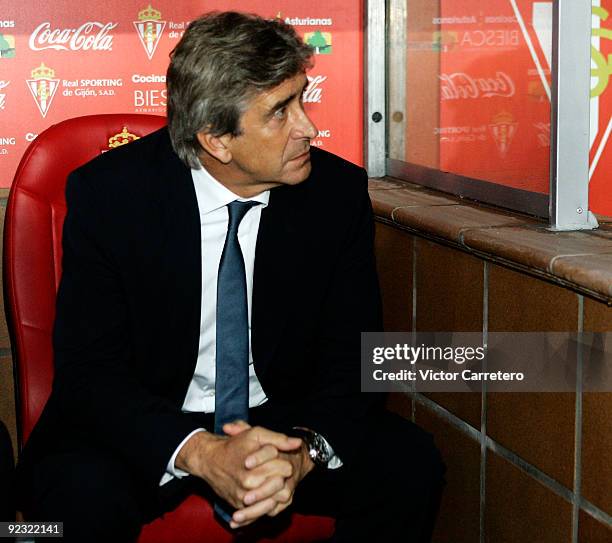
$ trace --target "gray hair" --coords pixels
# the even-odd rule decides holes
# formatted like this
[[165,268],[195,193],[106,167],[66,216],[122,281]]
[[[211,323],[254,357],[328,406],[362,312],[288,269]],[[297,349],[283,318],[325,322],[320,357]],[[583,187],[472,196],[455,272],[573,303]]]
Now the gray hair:
[[168,100],[167,104],[168,128],[173,147],[178,156],[191,168],[200,169],[200,163],[198,157],[202,150],[196,136],[203,130],[216,136],[227,134],[240,135],[240,119],[249,101],[256,93],[276,87],[287,79],[305,71],[311,67],[312,48],[303,42],[292,27],[278,19],[267,20],[255,15],[232,12],[213,12],[204,15],[192,22],[171,54],[171,60],[167,73]]

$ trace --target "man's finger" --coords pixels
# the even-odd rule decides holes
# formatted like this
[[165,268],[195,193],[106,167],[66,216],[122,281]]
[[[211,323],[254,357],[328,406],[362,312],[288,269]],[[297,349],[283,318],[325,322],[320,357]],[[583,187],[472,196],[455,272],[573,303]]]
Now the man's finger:
[[302,444],[302,440],[299,438],[291,437],[287,437],[285,442],[280,446],[276,445],[278,449],[283,451],[288,452],[299,449]]
[[278,477],[287,478],[292,476],[294,467],[288,460],[278,458],[270,461],[244,473],[240,478],[241,480],[242,487],[249,490],[255,490],[264,483],[266,479],[273,477]]
[[258,519],[251,519],[253,520],[246,521],[240,524],[237,523],[232,520],[230,520],[229,527],[233,529],[242,528],[256,521]]
[[261,448],[248,456],[245,460],[245,467],[248,469],[252,469],[264,463],[274,459],[278,457],[279,453],[278,449],[272,445],[266,445]]
[[281,477],[273,477],[268,479],[259,487],[246,493],[243,499],[244,505],[249,506],[260,501],[276,495],[285,488],[285,480]]
[[253,435],[262,446],[268,444],[273,446],[282,451],[291,451],[299,448],[302,444],[302,440],[298,438],[290,437],[284,434],[261,427],[252,428]]
[[291,496],[287,501],[283,502],[278,502],[276,507],[267,513],[269,517],[270,516],[273,517],[277,515],[285,509],[290,506],[293,500],[293,496]]
[[[271,511],[276,507],[277,503],[273,498],[268,498],[258,502],[251,506],[235,511],[232,516],[232,523],[229,524],[234,528],[239,527],[243,525],[247,522],[252,521],[266,514]],[[233,522],[236,526],[232,526]]]
[[276,459],[262,465],[241,475],[240,480],[242,488],[249,490],[254,490],[261,486],[268,479],[274,477],[280,477],[284,479],[291,477],[293,473],[293,467],[289,462],[280,459]]
[[237,435],[251,428],[249,424],[244,421],[240,420],[236,420],[236,421],[229,423],[224,424],[222,428],[225,434],[231,436]]

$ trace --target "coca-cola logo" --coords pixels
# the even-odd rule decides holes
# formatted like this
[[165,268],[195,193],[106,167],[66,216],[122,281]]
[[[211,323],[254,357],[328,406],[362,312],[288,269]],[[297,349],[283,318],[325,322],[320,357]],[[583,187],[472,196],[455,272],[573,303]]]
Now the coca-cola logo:
[[112,51],[113,37],[109,32],[118,26],[118,23],[106,23],[94,22],[88,21],[77,28],[51,29],[51,22],[43,22],[33,31],[29,39],[29,46],[32,50],[39,51],[48,49],[61,50],[69,50],[76,51],[81,50]]
[[303,99],[303,103],[320,103],[322,98],[323,89],[320,85],[327,80],[327,76],[318,75],[313,77],[312,76],[308,76],[309,83],[304,92]]
[[486,77],[476,78],[471,76],[464,72],[457,72],[450,74],[441,74],[439,77],[441,81],[441,100],[447,100],[476,99],[481,98],[489,98],[497,96],[502,97],[511,97],[515,95],[515,85],[511,77],[504,72],[498,71],[494,77]]

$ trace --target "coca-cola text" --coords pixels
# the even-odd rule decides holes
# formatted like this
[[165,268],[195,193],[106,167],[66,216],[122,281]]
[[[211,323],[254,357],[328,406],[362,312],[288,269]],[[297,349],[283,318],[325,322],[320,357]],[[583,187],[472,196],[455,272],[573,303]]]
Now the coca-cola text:
[[32,50],[38,51],[47,49],[76,51],[81,50],[112,51],[113,36],[108,33],[119,25],[116,23],[104,23],[90,21],[83,24],[77,28],[53,29],[52,31],[50,22],[43,22],[32,33],[29,40],[29,45]]
[[494,77],[488,77],[476,78],[471,76],[464,72],[458,72],[450,74],[441,74],[439,77],[441,81],[441,86],[440,91],[442,100],[476,99],[481,97],[486,98],[490,98],[495,96],[506,97],[512,97],[515,93],[515,85],[511,77],[504,72],[498,71]]
[[323,88],[320,87],[320,85],[327,80],[327,76],[318,75],[314,77],[308,76],[309,83],[304,92],[303,99],[303,103],[320,103],[321,101]]

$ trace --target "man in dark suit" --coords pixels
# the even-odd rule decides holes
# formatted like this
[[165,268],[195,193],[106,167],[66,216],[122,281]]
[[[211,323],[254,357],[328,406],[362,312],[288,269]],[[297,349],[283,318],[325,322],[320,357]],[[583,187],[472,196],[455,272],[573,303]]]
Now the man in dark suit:
[[373,224],[365,171],[327,152],[309,148],[317,132],[302,104],[312,52],[284,22],[233,13],[209,14],[193,22],[173,53],[168,73],[168,128],[91,161],[70,175],[66,192],[68,209],[63,236],[64,258],[54,334],[56,372],[52,394],[24,452],[20,472],[22,508],[30,519],[64,520],[66,537],[75,540],[133,541],[142,526],[194,491],[208,492],[231,529],[240,529],[265,516],[274,517],[292,504],[298,510],[337,517],[336,541],[428,541],[444,469],[430,436],[410,423],[383,411],[379,395],[360,393],[360,332],[381,330],[381,314],[373,250]]

